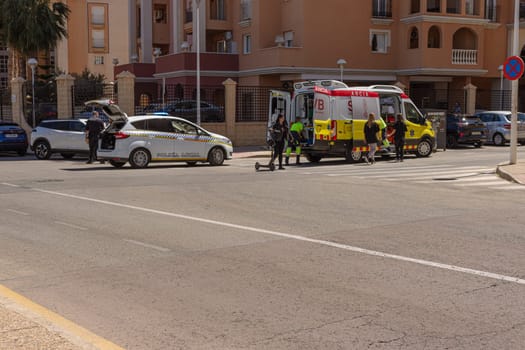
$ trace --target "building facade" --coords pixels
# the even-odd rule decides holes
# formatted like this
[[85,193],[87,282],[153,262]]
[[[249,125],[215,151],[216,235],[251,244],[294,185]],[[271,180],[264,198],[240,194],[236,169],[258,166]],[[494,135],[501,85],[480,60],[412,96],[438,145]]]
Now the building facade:
[[[494,108],[507,102],[502,90],[508,90],[509,84],[501,78],[501,65],[512,52],[514,0],[331,0],[327,1],[295,0],[67,0],[72,12],[68,24],[69,38],[58,46],[56,61],[59,69],[66,72],[79,72],[86,68],[95,73],[102,73],[111,81],[120,71],[127,70],[136,74],[138,83],[150,84],[194,84],[196,80],[196,52],[200,51],[199,71],[203,85],[215,85],[230,78],[245,86],[289,87],[295,81],[315,79],[341,79],[350,85],[383,84],[396,84],[406,89],[419,107],[449,109],[450,105],[459,102],[465,107],[465,87],[473,86],[477,92],[476,108]],[[520,52],[525,43],[525,26],[520,22]],[[525,12],[525,0],[519,10]]]

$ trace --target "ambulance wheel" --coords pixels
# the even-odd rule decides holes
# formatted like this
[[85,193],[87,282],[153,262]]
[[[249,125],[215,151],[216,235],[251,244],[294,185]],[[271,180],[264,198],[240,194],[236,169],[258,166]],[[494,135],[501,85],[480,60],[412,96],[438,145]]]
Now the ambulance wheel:
[[417,146],[416,155],[419,157],[428,157],[432,152],[432,146],[431,142],[427,139],[423,139]]
[[275,169],[275,164],[273,163],[272,162],[269,166],[270,171],[274,171]]
[[256,162],[255,165],[255,170],[258,171],[260,167],[260,163],[258,162]]
[[349,163],[354,163],[359,162],[362,158],[362,152],[360,151],[355,150],[351,149],[347,149],[345,155],[345,160]]
[[312,163],[318,163],[322,158],[321,156],[309,154],[307,154],[305,155],[307,160]]

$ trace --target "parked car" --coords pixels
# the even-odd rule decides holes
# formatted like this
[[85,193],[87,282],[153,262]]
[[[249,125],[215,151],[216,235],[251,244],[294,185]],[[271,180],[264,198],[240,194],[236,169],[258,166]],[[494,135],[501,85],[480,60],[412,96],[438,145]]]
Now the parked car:
[[[143,108],[144,113],[161,112],[167,112],[169,115],[183,118],[196,123],[197,115],[197,100],[181,100],[179,101],[169,103],[164,106],[157,104],[151,104]],[[224,121],[224,108],[201,100],[200,106],[201,116],[201,122],[220,122]]]
[[26,154],[28,146],[28,140],[27,135],[24,129],[20,127],[17,123],[12,122],[0,121],[0,151],[10,151],[17,152],[19,156],[23,156]]
[[[511,127],[511,112],[507,111],[484,111],[475,114],[486,124],[489,131],[488,140],[496,145],[503,145],[510,141]],[[518,121],[518,142],[523,145],[525,142],[525,122]]]
[[37,159],[49,159],[53,153],[60,153],[64,159],[69,159],[78,154],[88,155],[89,151],[88,145],[85,141],[85,135],[86,119],[57,119],[53,120],[44,120],[38,126],[32,130],[31,137],[31,148],[34,152]]
[[109,100],[98,100],[87,102],[102,107],[107,115],[111,118],[112,122],[108,128],[102,133],[97,158],[104,160],[109,160],[110,164],[116,167],[121,167],[128,161],[133,168],[146,168],[150,162],[167,161],[181,161],[193,166],[198,162],[209,163],[213,165],[222,165],[225,159],[231,159],[233,152],[232,142],[226,137],[210,132],[195,124],[185,119],[171,116],[157,115],[128,116]]
[[475,116],[455,114],[447,114],[446,128],[447,148],[454,148],[458,146],[458,144],[471,144],[478,148],[482,146],[487,141],[488,133],[488,127],[483,123],[479,117]]

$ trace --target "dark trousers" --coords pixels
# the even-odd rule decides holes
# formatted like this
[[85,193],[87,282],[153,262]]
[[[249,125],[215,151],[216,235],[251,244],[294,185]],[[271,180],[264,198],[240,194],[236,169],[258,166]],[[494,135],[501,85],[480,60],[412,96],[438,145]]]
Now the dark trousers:
[[285,143],[284,140],[282,140],[276,142],[274,148],[274,153],[272,161],[276,159],[278,157],[280,167],[282,166],[282,162],[284,147]]
[[404,140],[395,140],[395,145],[396,159],[403,159],[404,153],[404,144],[405,144]]
[[98,137],[94,136],[90,136],[89,139],[89,161],[96,161],[97,159],[98,141]]

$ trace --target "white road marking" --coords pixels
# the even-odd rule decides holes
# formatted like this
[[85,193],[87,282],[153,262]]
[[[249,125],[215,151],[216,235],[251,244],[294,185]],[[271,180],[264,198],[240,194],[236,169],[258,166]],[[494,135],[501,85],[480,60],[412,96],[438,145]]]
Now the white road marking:
[[85,231],[89,229],[88,228],[80,226],[73,224],[60,221],[53,221],[57,224],[65,226],[72,228],[73,228]]
[[123,241],[144,247],[150,248],[156,250],[163,252],[169,252],[170,250],[170,249],[154,245],[138,241],[134,240],[126,239]]
[[140,211],[203,223],[259,233],[321,245],[373,256],[400,261],[452,271],[488,278],[519,284],[525,285],[525,279],[479,270],[453,265],[414,258],[381,252],[329,241],[311,238],[303,236],[258,228],[191,216],[158,210],[141,207],[103,200],[53,191],[46,190],[35,188],[30,189],[42,193],[92,202],[112,206]]
[[6,186],[13,187],[21,187],[21,186],[14,184],[7,183],[3,183],[1,184]]
[[7,211],[17,214],[27,216],[31,214],[24,212],[12,209],[6,209]]

